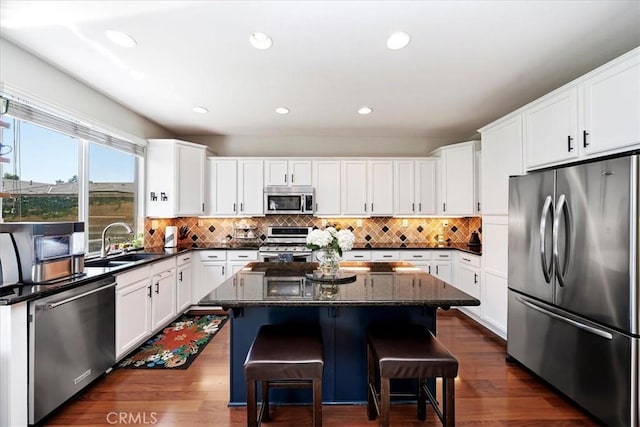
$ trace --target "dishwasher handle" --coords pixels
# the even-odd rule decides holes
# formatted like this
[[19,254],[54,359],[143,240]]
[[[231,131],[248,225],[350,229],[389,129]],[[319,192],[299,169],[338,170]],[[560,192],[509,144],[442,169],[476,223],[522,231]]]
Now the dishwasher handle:
[[114,282],[98,288],[66,299],[59,301],[47,304],[46,308],[50,310],[55,308],[68,303],[84,297],[101,291],[116,286],[116,282]]

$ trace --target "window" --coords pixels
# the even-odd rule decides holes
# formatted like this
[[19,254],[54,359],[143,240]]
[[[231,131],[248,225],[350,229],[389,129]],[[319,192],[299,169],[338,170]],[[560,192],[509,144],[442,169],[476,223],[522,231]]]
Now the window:
[[13,149],[4,157],[7,163],[2,163],[3,190],[5,194],[2,203],[2,219],[8,222],[79,221],[78,188],[78,153],[79,141],[73,138],[17,119],[4,116],[2,145]]
[[[85,221],[86,250],[91,254],[100,250],[101,233],[105,226],[114,222],[126,222],[135,230],[139,222],[137,217],[138,165],[140,157],[144,155],[144,147],[96,130],[76,122],[39,110],[35,110],[31,106],[10,101],[8,113],[0,116],[0,172],[2,176],[2,186],[0,190],[1,221],[8,222]],[[122,228],[114,228],[109,234],[113,244],[131,240],[135,237]]]
[[[125,222],[135,228],[136,220],[136,178],[136,157],[131,154],[109,148],[95,143],[90,143],[89,150],[88,221],[84,231],[88,231],[89,247],[89,252],[95,252],[100,250],[102,229],[109,224],[115,222]],[[109,233],[112,243],[124,242],[132,238],[123,227],[119,228],[114,227]]]

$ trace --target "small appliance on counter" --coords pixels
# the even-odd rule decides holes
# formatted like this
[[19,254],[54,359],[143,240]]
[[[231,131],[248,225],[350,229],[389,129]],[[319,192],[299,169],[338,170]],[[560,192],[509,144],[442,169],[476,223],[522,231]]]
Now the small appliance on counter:
[[84,268],[84,242],[81,236],[84,231],[84,222],[44,222],[40,223],[0,223],[0,259],[3,267],[2,272],[2,286],[18,283],[31,284],[42,284],[83,274]]
[[480,247],[481,245],[480,237],[478,232],[472,232],[471,235],[471,237],[467,245],[470,247]]

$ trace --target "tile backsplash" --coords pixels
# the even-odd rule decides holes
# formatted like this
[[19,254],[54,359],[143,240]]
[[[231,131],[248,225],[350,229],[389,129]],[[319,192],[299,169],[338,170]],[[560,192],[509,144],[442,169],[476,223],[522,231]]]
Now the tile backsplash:
[[[358,243],[372,242],[398,244],[406,243],[436,242],[439,234],[443,236],[443,240],[453,243],[465,243],[469,241],[472,232],[477,231],[481,234],[481,217],[445,218],[403,218],[385,217],[363,218],[319,218],[303,215],[271,215],[266,217],[246,218],[208,218],[188,217],[164,219],[145,218],[144,247],[156,247],[164,245],[164,231],[166,226],[175,225],[179,230],[179,243],[184,245],[205,246],[209,244],[219,244],[224,239],[228,239],[234,237],[234,223],[246,222],[256,227],[254,232],[258,242],[266,239],[267,227],[275,225],[323,227],[325,223],[352,230]],[[231,244],[239,242],[232,239]],[[361,227],[357,225],[361,220]]]

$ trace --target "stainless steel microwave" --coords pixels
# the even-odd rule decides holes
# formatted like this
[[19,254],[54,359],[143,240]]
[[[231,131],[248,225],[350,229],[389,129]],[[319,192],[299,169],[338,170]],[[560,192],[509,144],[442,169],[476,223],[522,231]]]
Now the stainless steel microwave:
[[264,214],[313,214],[315,210],[314,191],[313,187],[306,187],[298,186],[290,187],[268,186],[264,188]]

